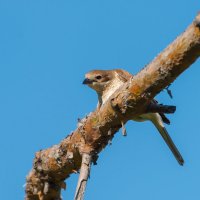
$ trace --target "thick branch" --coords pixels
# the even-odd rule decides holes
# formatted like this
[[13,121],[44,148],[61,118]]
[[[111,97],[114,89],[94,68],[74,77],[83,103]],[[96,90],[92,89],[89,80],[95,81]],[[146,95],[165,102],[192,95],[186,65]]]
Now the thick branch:
[[80,121],[76,130],[59,144],[45,150],[37,152],[34,161],[33,168],[27,177],[26,196],[26,200],[56,200],[61,199],[60,194],[61,188],[65,188],[64,180],[69,177],[70,174],[80,169],[82,153],[87,153],[98,154],[108,143],[112,139],[114,135],[121,127],[121,122],[124,123],[132,117],[144,112],[148,103],[152,98],[173,81],[199,57],[200,53],[200,15],[198,15],[193,23],[189,26],[185,32],[181,35],[161,53],[151,63],[113,94],[111,99],[103,105],[99,111],[95,111],[81,121]]

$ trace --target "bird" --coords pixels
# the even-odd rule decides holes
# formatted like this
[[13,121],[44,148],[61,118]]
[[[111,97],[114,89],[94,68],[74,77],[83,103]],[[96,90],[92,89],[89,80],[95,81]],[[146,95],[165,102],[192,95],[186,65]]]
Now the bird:
[[[98,104],[97,108],[100,109],[101,107],[110,97],[116,90],[133,77],[133,75],[126,71],[122,69],[114,69],[112,70],[92,70],[85,74],[85,78],[83,82],[83,84],[84,84],[95,90],[98,96]],[[184,160],[178,149],[174,143],[163,123],[170,124],[170,120],[165,116],[164,112],[148,112],[150,113],[145,113],[138,116],[132,118],[133,121],[141,122],[148,121],[152,122],[154,126],[155,126],[169,148],[180,165],[183,166],[184,162]],[[176,107],[174,106],[170,106],[166,108],[169,108],[168,113],[172,113],[175,112]],[[150,104],[156,106],[161,105],[154,99],[152,100],[151,100]],[[122,127],[123,129],[123,125],[122,123]]]

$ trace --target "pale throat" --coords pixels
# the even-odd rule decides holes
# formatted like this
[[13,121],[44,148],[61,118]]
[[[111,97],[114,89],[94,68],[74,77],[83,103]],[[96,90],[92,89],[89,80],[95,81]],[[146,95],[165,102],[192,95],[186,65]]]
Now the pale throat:
[[101,97],[102,99],[103,100],[98,103],[103,104],[104,104],[117,89],[122,85],[123,85],[124,82],[120,80],[120,79],[116,77],[110,84],[106,86],[106,88],[103,92]]

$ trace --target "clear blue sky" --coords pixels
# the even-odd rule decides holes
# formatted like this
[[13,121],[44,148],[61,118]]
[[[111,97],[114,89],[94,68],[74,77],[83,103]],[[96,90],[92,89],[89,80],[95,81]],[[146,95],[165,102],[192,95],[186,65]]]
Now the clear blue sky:
[[[23,199],[24,191],[25,177],[31,168],[35,152],[58,143],[76,127],[77,119],[83,117],[95,108],[97,103],[96,95],[92,90],[81,84],[86,72],[97,68],[102,69],[123,68],[132,73],[138,72],[144,65],[148,63],[188,26],[200,9],[200,3],[195,0],[171,0],[165,1],[153,0],[149,1],[143,0],[58,0],[0,0],[0,102],[0,130],[1,134],[0,147],[1,153],[0,176],[0,189],[1,199]],[[166,127],[185,158],[185,167],[179,166],[155,129],[150,123],[143,123],[129,122],[127,126],[128,136],[125,138],[121,136],[121,132],[117,133],[111,146],[107,147],[100,155],[97,166],[93,166],[86,194],[86,200],[123,200],[135,199],[140,200],[172,200],[177,199],[186,200],[190,199],[195,200],[200,198],[199,182],[200,178],[200,137],[199,126],[200,98],[199,87],[200,63],[199,61],[177,79],[171,87],[174,97],[172,101],[164,91],[157,98],[163,103],[177,105],[177,112],[170,117],[172,124]],[[62,193],[63,199],[73,199],[77,176],[73,175],[67,182],[67,191]]]

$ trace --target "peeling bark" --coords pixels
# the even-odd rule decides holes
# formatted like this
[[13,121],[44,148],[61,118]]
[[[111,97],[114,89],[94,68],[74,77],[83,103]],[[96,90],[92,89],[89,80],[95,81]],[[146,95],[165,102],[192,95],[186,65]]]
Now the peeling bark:
[[185,70],[200,56],[200,13],[191,25],[171,44],[161,53],[147,66],[115,92],[112,96],[100,109],[91,113],[79,122],[76,130],[68,136],[59,144],[45,150],[40,151],[36,153],[34,161],[33,168],[27,177],[26,192],[26,200],[61,200],[61,189],[65,189],[65,179],[69,177],[72,173],[77,172],[80,168],[83,153],[97,155],[108,143],[113,138],[115,133],[122,127],[121,122],[125,123],[134,116],[136,116],[143,113],[152,98],[171,83]]

